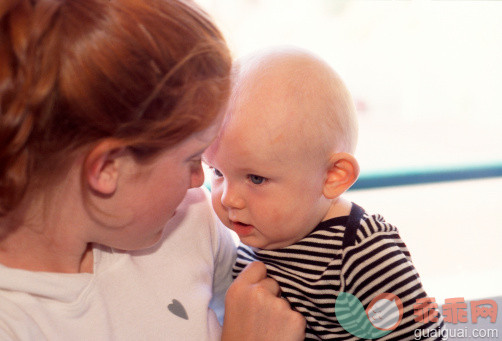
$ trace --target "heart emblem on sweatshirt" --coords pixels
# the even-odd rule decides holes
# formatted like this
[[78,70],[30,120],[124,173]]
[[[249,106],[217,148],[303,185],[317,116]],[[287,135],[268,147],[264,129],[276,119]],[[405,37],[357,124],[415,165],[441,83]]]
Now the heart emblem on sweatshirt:
[[188,320],[188,316],[186,311],[182,304],[177,300],[173,298],[172,303],[171,303],[167,306],[168,310],[175,315],[186,320]]

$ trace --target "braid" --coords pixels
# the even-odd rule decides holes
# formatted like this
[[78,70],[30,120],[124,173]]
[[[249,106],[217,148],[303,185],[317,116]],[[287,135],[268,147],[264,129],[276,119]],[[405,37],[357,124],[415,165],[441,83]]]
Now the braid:
[[[47,121],[42,115],[48,111],[43,109],[52,101],[46,101],[53,91],[57,73],[57,63],[46,56],[35,53],[38,46],[51,43],[44,36],[47,23],[58,8],[58,2],[40,2],[46,9],[35,11],[33,5],[27,0],[9,0],[4,3],[0,10],[0,109],[0,216],[4,215],[14,207],[22,198],[28,185],[31,168],[33,163],[29,148],[30,137],[35,129],[35,125]],[[51,49],[44,48],[44,52]]]
[[12,1],[6,0],[0,10],[1,29],[0,34],[0,145],[0,216],[4,215],[15,206],[22,197],[27,186],[29,167],[29,159],[28,152],[25,148],[33,127],[33,118],[31,112],[27,110],[20,87],[22,83],[23,73],[20,69],[26,59],[26,49],[28,40],[26,23],[30,17],[30,6],[27,1]]

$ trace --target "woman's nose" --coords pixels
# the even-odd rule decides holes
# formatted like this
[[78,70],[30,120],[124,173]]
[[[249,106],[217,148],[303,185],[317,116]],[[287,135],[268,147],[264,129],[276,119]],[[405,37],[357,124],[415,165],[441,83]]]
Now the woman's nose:
[[199,164],[193,166],[191,170],[191,179],[190,188],[194,188],[202,186],[204,183],[204,174],[203,169],[201,163],[197,163]]

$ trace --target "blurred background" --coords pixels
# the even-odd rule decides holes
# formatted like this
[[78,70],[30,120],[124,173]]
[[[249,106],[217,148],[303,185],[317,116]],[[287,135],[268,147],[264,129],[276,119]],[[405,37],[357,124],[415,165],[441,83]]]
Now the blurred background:
[[[291,44],[309,49],[330,63],[346,82],[353,95],[359,115],[360,135],[356,156],[361,164],[360,184],[369,177],[375,180],[371,188],[363,186],[349,191],[347,197],[365,207],[368,211],[381,213],[391,223],[396,225],[409,248],[428,294],[441,303],[447,298],[460,297],[471,299],[502,296],[502,151],[502,1],[380,0],[197,0],[214,18],[226,36],[236,58],[260,48],[277,44]],[[395,174],[412,179],[406,183],[392,182],[384,187],[381,176],[396,180]],[[447,174],[440,180],[418,176],[431,173]],[[463,177],[455,177],[462,170]]]

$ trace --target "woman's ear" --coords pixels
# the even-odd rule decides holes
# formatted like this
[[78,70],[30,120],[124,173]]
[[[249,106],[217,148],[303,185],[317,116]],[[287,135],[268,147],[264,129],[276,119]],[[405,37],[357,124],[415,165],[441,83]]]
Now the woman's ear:
[[110,196],[116,191],[118,184],[120,161],[119,157],[121,156],[126,148],[122,142],[112,139],[106,139],[101,142],[92,148],[85,159],[83,173],[84,178],[89,187],[96,193],[105,196]]
[[350,188],[357,179],[359,175],[359,166],[357,161],[353,155],[344,152],[334,154],[331,156],[328,167],[326,180],[323,189],[323,194],[326,198],[331,199],[337,198]]

